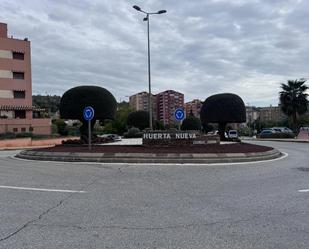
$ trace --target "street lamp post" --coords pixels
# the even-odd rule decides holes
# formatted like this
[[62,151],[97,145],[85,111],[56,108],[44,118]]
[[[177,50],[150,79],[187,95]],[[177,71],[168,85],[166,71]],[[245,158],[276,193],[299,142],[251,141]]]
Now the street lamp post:
[[158,14],[162,14],[167,12],[166,10],[162,10],[155,12],[147,12],[141,9],[139,6],[135,5],[132,7],[136,10],[146,14],[146,16],[143,20],[143,21],[147,21],[147,32],[148,50],[148,77],[149,95],[148,103],[149,105],[149,126],[150,130],[153,130],[153,126],[152,117],[153,119],[152,110],[152,103],[151,84],[151,78],[150,59],[150,42],[149,27],[149,23],[150,15]]

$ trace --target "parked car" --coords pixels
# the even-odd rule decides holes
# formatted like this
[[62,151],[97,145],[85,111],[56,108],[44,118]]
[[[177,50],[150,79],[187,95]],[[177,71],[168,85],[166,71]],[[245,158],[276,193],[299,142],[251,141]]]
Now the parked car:
[[271,129],[263,129],[259,135],[258,136],[258,137],[263,138],[269,137],[273,134],[277,132]]
[[269,131],[271,131],[273,133],[280,133],[281,131],[277,129],[269,128],[264,128],[260,131],[263,132],[264,130]]
[[227,134],[228,134],[228,138],[235,139],[239,138],[238,137],[238,133],[237,130],[229,130]]
[[[219,134],[218,130],[214,130],[216,131],[211,131],[206,134],[208,135],[219,135]],[[226,131],[224,134],[225,138],[228,138],[228,135]]]
[[271,129],[263,129],[259,135],[257,136],[260,138],[294,138],[295,136],[293,132],[281,132],[281,131],[270,128]]
[[100,135],[99,137],[106,138],[110,138],[114,140],[115,141],[121,141],[122,139],[120,138],[122,137],[116,134],[102,134],[104,135]]
[[270,128],[278,132],[287,133],[292,133],[294,132],[290,129],[286,127],[274,127]]

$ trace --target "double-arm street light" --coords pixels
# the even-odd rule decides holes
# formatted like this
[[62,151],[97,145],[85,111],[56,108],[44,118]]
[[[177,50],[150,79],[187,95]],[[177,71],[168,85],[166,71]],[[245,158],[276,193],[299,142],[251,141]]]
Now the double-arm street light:
[[147,12],[141,9],[139,6],[135,5],[134,4],[133,8],[142,13],[146,14],[146,16],[143,20],[143,21],[147,21],[147,29],[148,47],[148,74],[149,92],[149,102],[148,100],[149,108],[149,127],[152,131],[153,130],[152,117],[152,108],[153,110],[152,103],[151,84],[151,80],[150,63],[150,46],[149,27],[149,23],[150,15],[158,14],[162,14],[167,12],[166,10],[162,10],[155,12]]

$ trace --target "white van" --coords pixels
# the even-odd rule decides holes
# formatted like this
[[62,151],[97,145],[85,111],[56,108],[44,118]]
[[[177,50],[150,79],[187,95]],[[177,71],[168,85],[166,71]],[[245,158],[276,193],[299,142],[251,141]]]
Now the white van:
[[231,139],[236,138],[237,139],[238,138],[238,134],[237,130],[232,130],[228,131],[228,138],[233,138]]

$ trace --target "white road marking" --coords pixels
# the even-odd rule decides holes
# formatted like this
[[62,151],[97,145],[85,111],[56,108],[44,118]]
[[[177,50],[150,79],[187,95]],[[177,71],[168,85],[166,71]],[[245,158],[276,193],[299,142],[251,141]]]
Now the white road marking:
[[303,190],[298,190],[298,192],[303,193],[309,192],[309,189],[301,189]]
[[50,189],[36,188],[22,187],[10,186],[6,186],[0,185],[0,188],[5,189],[9,189],[22,190],[37,191],[54,192],[72,193],[86,193],[86,191],[69,190]]

